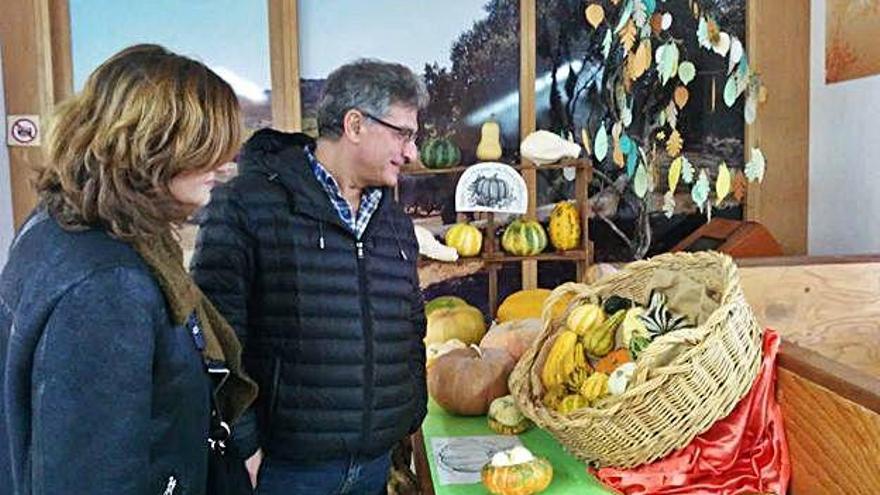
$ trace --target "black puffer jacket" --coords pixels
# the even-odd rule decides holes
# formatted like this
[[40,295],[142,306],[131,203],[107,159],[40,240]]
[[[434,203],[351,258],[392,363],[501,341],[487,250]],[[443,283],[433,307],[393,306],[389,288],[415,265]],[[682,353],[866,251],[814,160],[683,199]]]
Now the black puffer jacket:
[[240,175],[214,191],[211,203],[204,212],[191,269],[195,279],[237,331],[243,344],[245,369],[259,382],[261,392],[253,415],[259,435],[249,435],[248,416],[237,428],[238,448],[245,456],[261,445],[268,455],[297,462],[311,462],[356,456],[373,457],[389,450],[397,441],[418,428],[426,412],[427,399],[424,368],[424,343],[425,321],[416,268],[418,249],[411,221],[394,201],[392,192],[387,190],[360,241],[339,217],[309,166],[301,146],[314,144],[308,136],[264,130],[254,135],[246,145],[240,160]]

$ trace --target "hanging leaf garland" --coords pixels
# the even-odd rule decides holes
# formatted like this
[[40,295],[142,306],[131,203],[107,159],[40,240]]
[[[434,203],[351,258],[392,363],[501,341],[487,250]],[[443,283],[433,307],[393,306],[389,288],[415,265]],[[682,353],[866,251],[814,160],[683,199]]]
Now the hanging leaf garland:
[[683,141],[679,131],[676,129],[674,129],[667,142],[666,147],[667,154],[671,157],[677,157],[681,152],[683,145]]
[[691,195],[692,199],[702,213],[708,199],[710,186],[708,176],[706,169],[702,169],[696,182],[691,190]]
[[633,178],[633,192],[640,198],[644,198],[644,197],[648,190],[648,175],[646,170],[643,164],[640,164],[637,169]]
[[672,161],[669,168],[668,173],[668,187],[669,191],[674,192],[678,184],[682,171],[682,167],[684,158],[683,156],[679,156]]
[[720,205],[730,192],[731,186],[731,175],[726,163],[722,162],[718,168],[718,174],[716,178],[715,188],[716,198],[716,206]]
[[666,218],[671,218],[674,213],[676,205],[673,191],[668,191],[664,194],[663,209]]
[[678,76],[682,83],[686,86],[693,80],[696,74],[696,69],[693,63],[689,61],[684,61],[679,65],[678,72]]
[[694,178],[695,170],[692,164],[686,156],[682,155],[682,177],[683,181],[687,184],[691,184],[694,182]]
[[596,135],[594,142],[594,150],[596,158],[599,162],[603,161],[607,155],[608,149],[608,138],[606,129],[604,123],[602,123]]
[[588,23],[595,29],[604,21],[605,17],[605,12],[603,7],[597,3],[593,3],[588,6],[585,10],[585,16]]
[[732,189],[733,195],[738,203],[742,203],[747,193],[747,179],[742,171],[738,169],[735,174],[733,180]]
[[761,150],[757,148],[752,148],[751,155],[751,159],[745,166],[745,174],[749,181],[756,182],[762,182],[765,173],[766,163],[765,158]]

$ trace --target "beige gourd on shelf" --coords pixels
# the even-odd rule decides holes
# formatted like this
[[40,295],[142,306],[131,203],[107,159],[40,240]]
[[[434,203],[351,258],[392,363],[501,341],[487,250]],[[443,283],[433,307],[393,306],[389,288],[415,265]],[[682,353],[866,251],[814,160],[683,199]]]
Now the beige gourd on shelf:
[[476,151],[476,155],[479,160],[486,161],[498,160],[503,156],[500,139],[500,126],[495,120],[487,120],[481,127],[481,137]]

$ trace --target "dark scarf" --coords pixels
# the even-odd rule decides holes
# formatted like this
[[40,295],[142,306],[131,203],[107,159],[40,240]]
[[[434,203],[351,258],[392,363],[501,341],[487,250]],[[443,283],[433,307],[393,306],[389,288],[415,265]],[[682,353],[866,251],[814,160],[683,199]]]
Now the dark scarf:
[[195,311],[204,335],[205,347],[202,354],[206,362],[223,363],[230,371],[229,377],[217,392],[217,405],[224,419],[230,423],[238,418],[256,398],[258,389],[256,383],[245,374],[241,367],[241,346],[233,329],[193,281],[184,268],[182,250],[169,230],[158,238],[151,241],[136,241],[133,246],[150,267],[164,294],[173,322],[177,325],[183,325],[191,314]]

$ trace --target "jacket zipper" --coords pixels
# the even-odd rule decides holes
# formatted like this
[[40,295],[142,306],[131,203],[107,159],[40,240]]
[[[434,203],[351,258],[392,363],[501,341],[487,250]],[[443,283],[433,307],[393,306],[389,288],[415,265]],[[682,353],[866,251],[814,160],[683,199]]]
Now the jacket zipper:
[[271,424],[273,423],[276,411],[279,394],[280,379],[281,361],[281,357],[275,357],[273,369],[272,382],[272,387],[270,390],[269,405],[266,423],[266,430],[271,433]]
[[367,295],[366,260],[363,241],[359,240],[355,242],[356,250],[359,287],[359,296],[364,333],[365,356],[364,377],[365,388],[364,393],[365,404],[362,428],[363,445],[369,445],[369,435],[372,418],[373,376],[373,331]]

